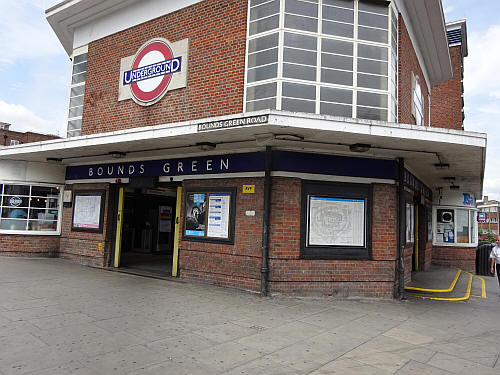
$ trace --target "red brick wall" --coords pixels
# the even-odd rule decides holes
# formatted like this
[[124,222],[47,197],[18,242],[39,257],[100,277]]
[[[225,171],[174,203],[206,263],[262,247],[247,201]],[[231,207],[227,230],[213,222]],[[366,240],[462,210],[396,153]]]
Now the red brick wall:
[[300,221],[301,183],[300,179],[280,178],[273,179],[270,243],[270,281],[269,290],[273,293],[301,295],[362,295],[367,296],[390,297],[394,296],[394,284],[397,244],[396,188],[392,185],[374,185],[373,202],[372,261],[341,260],[308,260],[300,259]]
[[432,264],[432,260],[433,248],[432,242],[427,242],[425,248],[425,250],[423,262],[423,271],[429,271]]
[[462,270],[470,272],[475,272],[476,247],[469,248],[451,247],[442,247],[434,246],[433,249],[432,263],[437,265],[461,268]]
[[431,125],[434,127],[446,128],[462,130],[462,62],[461,46],[452,46],[450,50],[453,72],[453,77],[449,80],[437,86],[432,88],[431,97]]
[[[270,242],[270,268],[269,289],[270,293],[302,295],[359,295],[385,297],[392,297],[394,293],[395,263],[397,248],[396,188],[392,185],[374,185],[372,261],[306,260],[300,258],[301,180],[289,178],[273,178],[272,186]],[[216,244],[180,240],[179,249],[179,271],[181,278],[203,281],[218,285],[256,291],[260,289],[261,246],[263,211],[263,178],[257,179],[206,180],[184,181],[184,188],[203,187],[237,187],[237,203],[235,239],[234,245]],[[243,184],[256,184],[256,194],[241,194]],[[256,210],[256,217],[245,216],[245,210]],[[181,217],[184,211],[184,190]]]
[[[236,204],[234,245],[187,241],[182,240],[182,232],[179,244],[179,274],[181,278],[202,281],[217,285],[255,291],[260,290],[261,247],[262,240],[263,207],[264,187],[263,178],[249,178],[245,179],[228,179],[196,180],[184,181],[181,214],[181,231],[184,226],[184,209],[186,189],[199,187],[208,188],[226,187],[236,188]],[[242,185],[255,185],[255,194],[242,194]],[[255,216],[246,216],[244,211],[255,210]]]
[[20,132],[8,130],[0,130],[0,145],[5,146],[10,146],[11,140],[17,140],[21,144],[25,143],[29,143],[42,141],[60,138],[53,135],[48,135],[30,132]]
[[399,77],[398,93],[399,97],[398,108],[398,123],[415,124],[415,119],[411,111],[413,99],[412,86],[412,72],[419,77],[421,86],[424,103],[424,124],[428,125],[429,113],[429,105],[428,96],[429,90],[427,85],[414,48],[404,21],[400,14],[399,19],[399,43],[398,47],[399,59],[398,69]]
[[0,234],[0,255],[7,256],[28,256],[51,257],[56,257],[59,250],[59,236],[42,236],[22,235]]
[[413,260],[413,254],[414,250],[413,246],[409,246],[411,247],[406,247],[404,250],[404,271],[405,285],[411,282],[412,280]]
[[[247,0],[208,0],[147,22],[91,43],[88,51],[87,72],[82,129],[82,135],[146,126],[239,113],[243,110],[244,71],[246,42]],[[186,88],[170,91],[157,103],[148,107],[143,107],[130,100],[118,102],[119,75],[121,58],[134,55],[143,43],[154,37],[162,37],[175,42],[189,37],[189,63]]]
[[[72,260],[81,264],[99,267],[105,267],[109,265],[111,251],[113,244],[113,240],[112,215],[114,195],[110,190],[110,184],[87,184],[83,185],[76,185],[66,186],[65,189],[70,189],[74,192],[78,190],[106,190],[106,197],[103,233],[98,233],[76,232],[71,230],[73,210],[73,208],[63,208],[63,215],[62,230],[60,244],[60,257]],[[102,252],[98,248],[98,243],[102,243]]]

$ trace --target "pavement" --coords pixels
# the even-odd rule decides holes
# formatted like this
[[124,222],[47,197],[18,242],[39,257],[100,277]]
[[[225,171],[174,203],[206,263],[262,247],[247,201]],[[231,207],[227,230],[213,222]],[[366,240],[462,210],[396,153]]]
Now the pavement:
[[[117,374],[152,375],[258,374],[263,375],[327,374],[360,375],[411,374],[500,374],[500,301],[497,278],[485,277],[487,298],[480,298],[479,286],[473,285],[470,299],[458,302],[422,299],[419,292],[411,293],[406,301],[365,299],[262,297],[254,294],[190,282],[154,279],[80,266],[60,259],[6,258],[0,260],[0,374],[61,375]],[[454,269],[436,269],[425,278],[419,273],[416,282],[431,280],[433,285],[449,287],[456,273]],[[453,293],[460,296],[467,291],[468,275],[464,273],[457,282]]]

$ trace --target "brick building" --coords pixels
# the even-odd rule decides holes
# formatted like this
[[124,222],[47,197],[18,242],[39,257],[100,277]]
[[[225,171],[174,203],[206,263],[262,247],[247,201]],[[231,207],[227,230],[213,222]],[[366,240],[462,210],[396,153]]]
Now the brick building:
[[480,213],[482,213],[483,219],[479,221],[478,226],[479,231],[485,233],[491,232],[492,234],[496,235],[500,234],[499,212],[500,206],[500,202],[496,200],[489,200],[488,196],[484,196],[483,200],[477,202],[477,207]]
[[37,142],[54,139],[60,138],[58,136],[38,133],[32,132],[21,132],[10,130],[11,124],[0,122],[0,147],[14,146],[19,144]]
[[[456,83],[466,51],[465,20],[446,26],[441,1],[307,0],[250,0],[130,1],[106,0],[100,2],[66,1],[46,10],[48,20],[73,62],[66,139],[37,146],[23,145],[0,151],[4,202],[0,232],[4,254],[59,256],[96,267],[126,267],[246,290],[295,295],[357,295],[390,297],[398,294],[413,272],[427,269],[432,263],[454,265],[473,271],[477,238],[475,196],[481,196],[487,135],[463,131],[461,90]],[[460,29],[460,42],[448,40],[446,30]]]

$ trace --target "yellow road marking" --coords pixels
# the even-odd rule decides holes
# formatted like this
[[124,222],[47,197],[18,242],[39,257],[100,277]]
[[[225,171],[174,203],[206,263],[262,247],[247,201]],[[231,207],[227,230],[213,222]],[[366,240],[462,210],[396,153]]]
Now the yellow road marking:
[[473,276],[471,273],[467,272],[468,275],[469,273],[469,280],[466,294],[464,297],[454,298],[440,298],[436,297],[416,296],[423,299],[437,300],[442,301],[464,301],[469,299],[470,295],[472,282]]
[[415,287],[405,286],[405,290],[411,290],[428,292],[437,293],[442,293],[451,292],[454,288],[462,271],[463,270],[459,269],[458,270],[452,283],[448,289],[428,289]]
[[481,298],[487,298],[486,291],[485,282],[484,278],[480,277],[481,276],[474,275],[474,277],[479,278],[481,280],[482,286],[482,295],[477,297]]

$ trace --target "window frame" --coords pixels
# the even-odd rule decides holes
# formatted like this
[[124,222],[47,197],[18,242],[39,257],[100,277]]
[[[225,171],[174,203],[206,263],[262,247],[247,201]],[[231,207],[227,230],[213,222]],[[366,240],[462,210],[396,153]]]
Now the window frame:
[[[237,188],[213,187],[202,187],[198,188],[187,188],[184,192],[182,212],[182,240],[184,241],[208,243],[234,245],[235,233],[236,210]],[[208,237],[208,220],[209,198],[211,194],[227,194],[228,192],[230,196],[229,219],[228,238]],[[204,219],[205,227],[203,236],[194,236],[186,235],[187,203],[189,194],[195,194],[197,193],[201,193],[206,195],[205,221]]]
[[[86,78],[88,66],[87,67],[88,55],[88,46],[83,46],[74,50],[71,58],[72,62],[71,67],[70,82],[68,96],[68,103],[66,121],[66,133],[68,138],[81,135],[83,112],[85,104],[83,102],[85,94]],[[82,87],[82,94],[72,96],[73,89]],[[71,102],[75,98],[81,98],[82,104],[76,106]],[[85,65],[86,66],[84,71],[75,72],[75,67]],[[84,77],[84,80],[79,82],[73,82],[75,76]],[[87,55],[85,59],[76,61],[78,57],[82,56]],[[72,112],[76,111],[79,112],[76,116],[72,116]]]
[[[73,209],[72,207],[71,230],[73,232],[77,232],[96,233],[100,234],[103,233],[104,227],[104,218],[106,206],[106,190],[102,189],[97,190],[79,190],[73,191],[72,203]],[[74,222],[74,216],[76,205],[76,200],[78,196],[101,196],[99,219],[99,228],[89,228],[75,227]]]
[[[332,182],[302,180],[301,215],[300,224],[301,240],[300,259],[339,260],[370,260],[372,257],[372,226],[373,188],[371,184],[364,184]],[[319,196],[329,198],[352,199],[361,199],[365,200],[364,209],[364,246],[328,245],[330,246],[321,245],[308,245],[309,221],[309,198],[312,196]]]
[[[250,21],[250,14],[253,8],[266,4],[266,1],[256,3],[249,0],[248,5],[247,34],[247,49],[245,67],[243,113],[264,110],[282,110],[286,108],[302,108],[304,113],[308,113],[356,118],[370,119],[391,122],[398,122],[397,88],[398,82],[397,62],[398,54],[399,12],[394,2],[387,2],[387,13],[382,14],[372,10],[362,9],[359,4],[359,0],[353,0],[352,7],[340,5],[325,4],[321,1],[316,2],[298,1],[318,8],[317,16],[299,16],[318,20],[318,26],[316,31],[306,31],[285,26],[285,17],[296,14],[287,10],[283,0],[279,12],[280,23],[276,28],[257,33],[250,32],[249,27],[255,20]],[[249,68],[249,54],[249,45],[256,40],[277,33],[279,34],[278,47],[277,76],[260,80],[249,80],[249,71],[256,67]],[[316,37],[316,65],[312,66],[289,62],[285,62],[285,34],[298,34],[308,37]],[[332,21],[322,16],[324,7],[328,9],[337,9],[355,12],[352,25],[354,32],[353,38],[327,34],[323,32],[323,23],[328,21],[343,24],[352,24],[348,21]],[[340,42],[349,42],[353,43],[352,68],[348,70],[322,65],[323,55],[333,55],[344,56],[342,52],[329,52],[324,50],[322,46],[322,40],[330,40]],[[308,99],[290,98],[283,95],[282,86],[284,82],[316,86],[317,94],[314,100]],[[325,101],[321,99],[320,90],[325,87],[350,90],[352,99],[350,104]],[[249,88],[267,84],[273,82],[277,83],[276,96],[258,99],[247,99],[247,92]],[[359,45],[385,48],[388,57],[384,60],[374,56],[363,58],[359,57],[356,50]],[[317,79],[313,80],[304,77],[286,78],[284,73],[289,66],[315,69]],[[387,42],[378,42],[359,38],[359,28],[382,30],[387,33]],[[386,17],[387,23],[384,29],[373,26],[361,25],[358,19],[360,13],[371,16]],[[387,72],[360,72],[357,65],[362,61],[377,62],[387,66]],[[366,95],[375,94],[386,96],[387,106],[383,106],[384,102],[358,105],[357,98],[359,93]],[[322,79],[323,72],[339,72],[338,81],[328,83]],[[347,84],[343,73],[351,73],[352,84]],[[362,88],[358,83],[359,78],[368,80]],[[381,87],[373,88],[374,81],[381,80]],[[301,47],[292,47],[304,51],[310,49]],[[376,102],[376,95],[371,100]]]
[[[407,247],[414,244],[415,242],[415,205],[413,201],[406,200],[405,205],[405,242]],[[408,215],[408,209],[410,209],[410,215]],[[410,238],[408,238],[408,234],[410,234]]]
[[[479,209],[473,207],[463,206],[452,206],[440,205],[438,206],[433,206],[432,210],[433,220],[433,240],[432,242],[434,246],[445,247],[476,247],[478,244],[478,227],[477,214],[479,211]],[[454,242],[437,242],[438,235],[437,230],[438,222],[438,218],[437,216],[438,210],[444,210],[453,211],[453,224],[454,228],[453,232],[454,238]],[[469,231],[468,229],[469,243],[461,243],[457,242],[457,236],[458,232],[457,227],[457,210],[467,211],[469,219]],[[472,234],[474,234],[474,242],[471,242],[473,237]],[[473,220],[473,223],[470,221]]]
[[46,187],[59,189],[58,202],[57,212],[58,210],[57,229],[54,231],[38,231],[28,230],[30,218],[29,217],[31,207],[28,208],[26,223],[26,229],[22,230],[18,230],[0,229],[0,234],[5,235],[16,235],[45,236],[57,236],[61,234],[63,210],[63,203],[64,185],[56,184],[22,182],[0,181],[0,222],[4,219],[10,219],[8,218],[1,218],[2,212],[4,207],[2,205],[4,193],[4,186],[6,185],[29,186],[29,195],[27,196],[23,195],[23,197],[28,197],[28,199],[32,198],[32,187]]
[[414,116],[415,122],[417,126],[425,126],[425,103],[424,96],[422,90],[421,80],[419,76],[412,73],[412,94],[411,92],[412,102],[411,106],[412,110],[412,115]]

